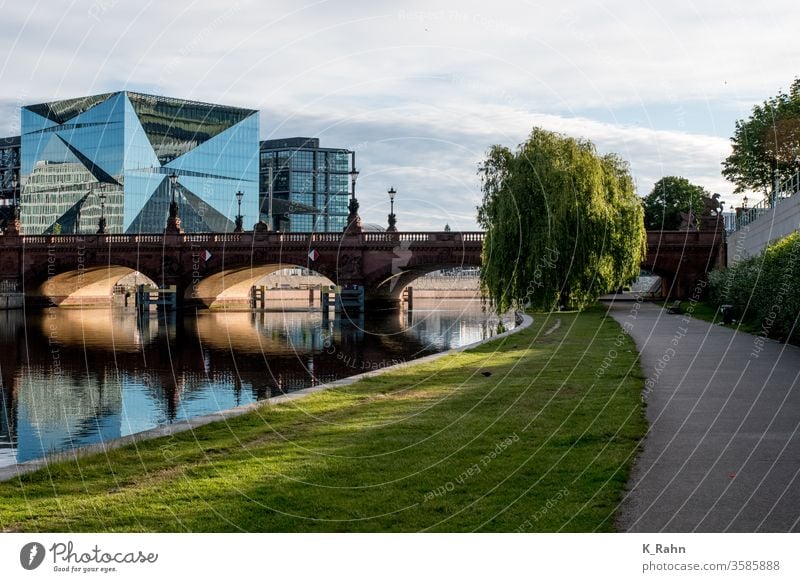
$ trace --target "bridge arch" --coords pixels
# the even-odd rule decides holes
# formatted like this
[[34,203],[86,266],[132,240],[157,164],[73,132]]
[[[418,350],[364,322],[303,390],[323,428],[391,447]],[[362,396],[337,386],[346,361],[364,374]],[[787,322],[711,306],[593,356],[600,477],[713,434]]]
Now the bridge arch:
[[399,300],[403,290],[410,285],[417,279],[433,272],[461,267],[479,267],[481,264],[462,264],[456,265],[455,264],[432,264],[410,268],[394,274],[389,274],[384,279],[379,281],[370,290],[372,295],[383,297],[394,300]]
[[456,247],[436,250],[394,250],[394,259],[389,263],[384,260],[380,268],[373,271],[367,281],[366,288],[366,301],[373,307],[379,307],[394,308],[398,306],[403,290],[417,279],[430,273],[446,269],[481,266],[481,252],[470,252]]
[[54,305],[62,307],[77,306],[94,306],[109,305],[112,300],[114,286],[123,278],[133,273],[139,273],[142,277],[141,284],[154,284],[157,280],[157,274],[148,274],[139,269],[137,264],[129,264],[125,260],[106,265],[95,265],[73,264],[61,265],[54,262],[50,263],[44,268],[29,271],[22,280],[25,296],[35,304]]
[[[249,305],[251,290],[260,280],[269,275],[283,270],[295,268],[308,268],[304,265],[287,264],[282,262],[243,266],[235,266],[228,268],[222,268],[201,277],[196,273],[192,280],[185,285],[183,296],[185,303],[214,309],[227,306],[244,307]],[[311,270],[313,274],[327,279],[333,284],[331,277],[317,271]]]

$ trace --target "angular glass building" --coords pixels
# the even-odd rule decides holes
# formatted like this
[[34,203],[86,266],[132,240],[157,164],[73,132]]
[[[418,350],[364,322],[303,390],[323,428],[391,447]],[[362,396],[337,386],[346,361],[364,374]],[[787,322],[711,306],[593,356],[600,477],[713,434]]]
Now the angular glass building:
[[[20,197],[22,226],[24,234],[96,232],[101,211],[105,216],[109,233],[161,233],[165,228],[171,196],[176,197],[183,229],[187,232],[224,232],[233,230],[238,207],[235,195],[238,190],[244,193],[241,208],[245,226],[254,224],[259,218],[259,119],[257,111],[124,91],[22,107],[21,132]],[[178,176],[173,193],[169,178],[172,173]]]
[[348,211],[348,198],[353,152],[345,149],[321,148],[318,138],[295,137],[262,141],[260,147],[260,170],[262,201],[261,208],[262,221],[269,222],[269,171],[272,170],[272,187],[273,229],[294,232],[342,232],[346,226]]

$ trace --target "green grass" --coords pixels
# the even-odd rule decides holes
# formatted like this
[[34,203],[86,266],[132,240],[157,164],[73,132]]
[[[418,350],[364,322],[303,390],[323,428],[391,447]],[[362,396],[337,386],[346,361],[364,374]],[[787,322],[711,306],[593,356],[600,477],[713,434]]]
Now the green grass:
[[[714,304],[708,301],[698,301],[695,305],[691,314],[695,318],[715,324],[718,324],[731,329],[736,329],[739,331],[753,334],[757,334],[761,331],[760,327],[750,322],[736,320],[731,324],[726,325],[722,323],[722,314]],[[682,304],[685,310],[690,303],[684,301]]]
[[[0,528],[7,531],[613,531],[615,512],[645,428],[640,395],[643,383],[635,347],[599,306],[582,313],[536,314],[533,327],[474,349],[276,406],[265,406],[253,413],[185,433],[55,465],[0,485]],[[562,325],[547,336],[557,317]]]

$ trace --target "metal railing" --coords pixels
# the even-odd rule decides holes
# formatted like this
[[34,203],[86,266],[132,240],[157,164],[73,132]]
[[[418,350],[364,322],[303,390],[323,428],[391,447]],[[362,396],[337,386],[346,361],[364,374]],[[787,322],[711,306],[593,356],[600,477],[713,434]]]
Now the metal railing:
[[772,190],[768,196],[750,208],[743,209],[733,222],[732,228],[728,229],[728,234],[741,229],[753,223],[774,208],[776,208],[784,201],[796,195],[800,190],[800,171]]

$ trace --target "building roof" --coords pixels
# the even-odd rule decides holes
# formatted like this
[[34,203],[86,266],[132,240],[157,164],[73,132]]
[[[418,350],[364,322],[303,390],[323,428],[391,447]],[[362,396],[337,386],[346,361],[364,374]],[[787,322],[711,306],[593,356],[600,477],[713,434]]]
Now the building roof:
[[266,140],[262,140],[260,143],[260,150],[283,149],[319,149],[319,138],[303,137],[291,137],[289,138],[282,138]]

